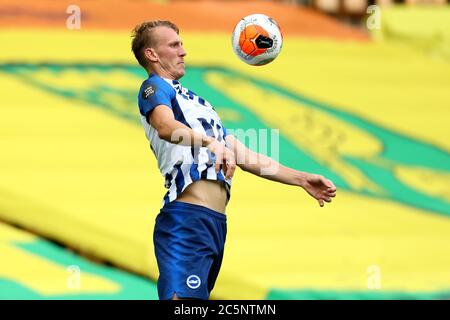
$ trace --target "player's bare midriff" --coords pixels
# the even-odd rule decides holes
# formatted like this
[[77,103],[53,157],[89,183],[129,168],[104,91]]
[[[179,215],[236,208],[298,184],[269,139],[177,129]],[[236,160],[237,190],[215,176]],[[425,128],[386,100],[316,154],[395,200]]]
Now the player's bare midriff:
[[213,180],[199,180],[189,185],[177,199],[177,201],[185,202],[193,204],[200,205],[219,212],[225,214],[226,205],[227,201],[227,192],[224,185],[221,182]]

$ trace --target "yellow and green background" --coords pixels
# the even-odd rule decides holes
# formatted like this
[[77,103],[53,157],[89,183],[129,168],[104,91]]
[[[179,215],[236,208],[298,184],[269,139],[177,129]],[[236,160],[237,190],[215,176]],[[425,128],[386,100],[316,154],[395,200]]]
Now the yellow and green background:
[[[181,83],[213,103],[228,129],[280,129],[279,162],[296,169],[323,174],[335,182],[339,195],[323,209],[300,189],[267,181],[240,171],[235,174],[231,201],[228,207],[228,232],[224,263],[211,298],[222,299],[450,299],[450,72],[448,8],[394,7],[382,9],[381,29],[369,34],[367,30],[351,28],[315,12],[287,4],[253,1],[244,3],[181,1],[78,1],[81,12],[81,29],[66,29],[68,1],[33,1],[20,3],[3,0],[3,18],[0,27],[0,299],[156,299],[157,268],[152,245],[153,224],[164,194],[163,182],[141,126],[135,95],[146,74],[136,63],[130,49],[130,30],[142,20],[169,19],[179,24],[186,51],[187,71]],[[259,68],[245,65],[232,53],[229,34],[240,17],[257,11],[273,16],[283,28],[284,44],[280,56],[270,64]],[[80,269],[79,288],[69,287],[71,265]]]

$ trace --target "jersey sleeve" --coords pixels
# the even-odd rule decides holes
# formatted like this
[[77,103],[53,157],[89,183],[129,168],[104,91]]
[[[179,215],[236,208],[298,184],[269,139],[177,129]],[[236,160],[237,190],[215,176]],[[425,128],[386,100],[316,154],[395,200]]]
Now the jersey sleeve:
[[158,105],[165,105],[172,109],[171,101],[174,96],[174,92],[173,88],[163,81],[164,80],[159,81],[151,79],[147,79],[141,86],[138,98],[138,103],[140,112],[146,119],[149,113]]
[[228,132],[226,128],[224,126],[223,129],[224,135],[223,133],[224,139],[228,134]]

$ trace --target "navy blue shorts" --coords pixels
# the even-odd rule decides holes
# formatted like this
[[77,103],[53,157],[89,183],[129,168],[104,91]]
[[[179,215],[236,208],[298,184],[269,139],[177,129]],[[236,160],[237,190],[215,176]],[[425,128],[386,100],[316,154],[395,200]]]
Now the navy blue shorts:
[[161,300],[171,299],[175,293],[180,298],[208,299],[213,288],[221,266],[227,229],[226,224],[226,215],[202,206],[177,201],[173,201],[163,207],[157,217],[154,232],[154,247],[159,270],[158,287],[158,293]]

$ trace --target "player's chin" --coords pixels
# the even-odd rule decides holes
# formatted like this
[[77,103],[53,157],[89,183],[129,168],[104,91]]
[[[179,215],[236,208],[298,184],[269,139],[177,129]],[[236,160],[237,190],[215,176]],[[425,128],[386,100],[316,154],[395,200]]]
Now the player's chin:
[[184,64],[180,64],[179,63],[177,72],[178,76],[178,79],[184,76],[185,74],[185,68]]

